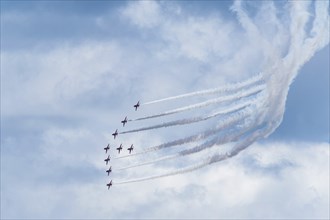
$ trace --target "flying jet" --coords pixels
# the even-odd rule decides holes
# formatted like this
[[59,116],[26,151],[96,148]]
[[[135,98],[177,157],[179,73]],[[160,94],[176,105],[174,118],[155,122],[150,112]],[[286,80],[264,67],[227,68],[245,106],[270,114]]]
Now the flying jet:
[[124,120],[120,122],[123,124],[123,128],[127,122],[127,115]]
[[104,160],[106,163],[107,166],[108,164],[108,163],[110,160],[110,155],[108,155],[108,157]]
[[132,143],[131,147],[130,147],[127,149],[129,152],[130,155],[132,150],[133,152],[133,145]]
[[107,147],[104,148],[105,152],[106,154],[107,152],[110,148],[110,147],[108,143]]
[[110,166],[108,170],[105,171],[108,173],[108,177],[111,171],[112,173],[112,167]]
[[116,130],[112,135],[114,136],[114,140],[118,134],[117,128]]
[[137,109],[140,105],[140,104],[139,100],[135,106],[134,104],[135,110],[136,112],[137,110]]
[[107,184],[105,185],[108,186],[108,191],[112,185],[112,180]]
[[122,144],[119,144],[121,145],[117,148],[115,149],[117,149],[119,154],[120,154],[120,152],[122,149]]

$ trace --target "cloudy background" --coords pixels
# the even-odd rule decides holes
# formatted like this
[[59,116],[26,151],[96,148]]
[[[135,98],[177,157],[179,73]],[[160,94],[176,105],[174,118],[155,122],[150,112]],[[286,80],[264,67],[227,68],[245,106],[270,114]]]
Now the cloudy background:
[[[230,8],[232,2],[222,1],[162,2],[52,1],[10,2],[1,0],[1,218],[245,218],[249,219],[282,218],[329,218],[329,46],[322,49],[301,69],[289,92],[284,120],[281,125],[268,139],[260,141],[230,160],[212,165],[191,173],[150,181],[117,186],[108,191],[105,185],[108,180],[105,172],[103,147],[109,142],[115,144],[111,138],[111,134],[125,115],[136,116],[132,106],[137,100],[149,100],[217,86],[246,79],[258,70],[258,42],[251,42],[243,37],[242,30]],[[126,142],[133,142],[140,146],[148,146],[165,140],[171,133],[146,132],[128,136]],[[180,135],[184,135],[186,130],[180,129]],[[256,10],[252,3],[251,14]]]

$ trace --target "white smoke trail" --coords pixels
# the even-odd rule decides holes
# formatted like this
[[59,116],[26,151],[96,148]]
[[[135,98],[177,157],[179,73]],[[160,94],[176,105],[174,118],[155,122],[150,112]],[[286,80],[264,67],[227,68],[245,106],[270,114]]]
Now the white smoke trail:
[[[312,28],[310,32],[311,37],[306,37],[306,27],[310,14],[307,9],[309,6],[308,2],[304,4],[299,4],[296,2],[292,2],[292,7],[294,8],[291,15],[294,17],[299,17],[303,21],[293,21],[290,29],[292,38],[290,52],[284,60],[292,65],[292,73],[289,81],[291,82],[296,76],[299,70],[304,63],[311,59],[315,52],[319,50],[328,44],[330,39],[330,32],[329,5],[329,1],[315,1],[315,18],[313,22]],[[301,11],[305,10],[305,13],[301,12]]]
[[242,110],[240,112],[236,112],[234,115],[230,116],[223,120],[224,121],[215,127],[216,128],[209,129],[200,133],[183,138],[168,142],[155,146],[146,148],[143,151],[115,158],[116,159],[121,159],[134,156],[146,154],[147,153],[156,151],[164,149],[170,147],[177,146],[185,144],[199,141],[207,138],[211,136],[216,134],[222,130],[232,126],[234,125],[245,118],[246,118],[248,113]]
[[226,108],[214,113],[207,116],[202,116],[191,118],[182,119],[164,123],[152,126],[126,131],[120,133],[118,134],[123,134],[139,132],[142,131],[155,129],[169,127],[171,126],[184,125],[198,122],[203,121],[222,115],[235,112],[242,109],[246,107],[252,103],[256,102],[259,99],[255,99],[253,100],[249,100]]
[[190,97],[197,96],[207,95],[221,93],[230,92],[234,91],[241,90],[245,87],[249,86],[255,83],[262,82],[263,82],[263,75],[260,73],[245,81],[233,84],[227,85],[225,85],[219,88],[211,89],[200,91],[184,94],[170,97],[162,99],[152,101],[143,103],[140,105],[148,105],[162,102],[167,101],[173,100]]
[[242,121],[253,113],[256,109],[248,107],[243,109],[228,116],[221,121],[219,123],[215,128],[209,129],[200,133],[180,139],[179,139],[162,144],[155,146],[147,148],[141,152],[136,153],[115,158],[116,159],[120,159],[128,157],[130,157],[147,153],[155,151],[174,146],[182,145],[187,143],[196,142],[204,139],[216,134],[222,130],[232,126],[237,123],[241,122]]
[[274,126],[273,131],[277,128],[283,119],[283,115],[285,110],[285,105],[289,88],[295,77],[296,77],[301,66],[305,63],[314,55],[316,51],[320,49],[329,43],[329,16],[328,12],[329,8],[329,1],[324,2],[316,1],[315,4],[315,18],[309,35],[313,37],[306,37],[306,32],[308,23],[312,17],[310,16],[309,7],[310,2],[304,2],[292,1],[290,4],[290,14],[291,22],[289,27],[290,33],[290,42],[287,54],[285,57],[273,61],[276,65],[264,70],[269,76],[267,81],[268,99],[269,104],[265,110],[269,122],[271,122]]
[[[275,9],[270,10],[274,13],[271,22],[268,26],[273,25],[279,29],[275,37],[267,38],[263,36],[263,32],[259,25],[257,27],[258,22],[254,21],[250,18],[242,7],[242,1],[236,1],[232,8],[236,13],[238,19],[250,37],[258,41],[262,46],[265,57],[268,57],[268,61],[265,65],[262,71],[265,75],[265,80],[267,84],[268,104],[264,107],[264,117],[269,123],[273,124],[273,131],[277,128],[282,121],[288,92],[290,85],[297,74],[300,67],[310,59],[314,55],[316,51],[320,49],[329,43],[329,1],[315,1],[315,17],[310,34],[312,37],[306,37],[307,25],[311,18],[309,10],[310,2],[306,1],[292,1],[288,2],[289,15],[289,19],[285,17],[282,23],[278,20]],[[286,38],[280,34],[288,35],[289,45],[287,48],[285,40],[279,48],[279,41]],[[287,51],[287,55],[281,58],[280,54]],[[285,22],[290,21],[287,29]],[[278,48],[282,49],[283,51],[278,52]],[[290,31],[282,31],[288,29]]]
[[[123,184],[148,180],[185,173],[198,169],[203,167],[235,156],[259,139],[267,137],[270,134],[279,126],[283,118],[287,96],[291,83],[297,75],[300,68],[305,63],[319,50],[329,43],[329,1],[314,1],[315,17],[310,16],[310,2],[304,1],[290,1],[286,4],[291,6],[284,9],[289,9],[289,13],[282,13],[283,19],[279,20],[278,16],[281,13],[277,13],[273,3],[268,3],[270,8],[267,13],[272,13],[271,18],[267,27],[274,26],[277,31],[272,37],[265,36],[263,28],[265,24],[261,21],[253,20],[242,7],[242,1],[235,1],[232,8],[236,13],[238,19],[248,35],[253,41],[257,41],[261,46],[262,51],[267,62],[262,64],[262,70],[267,87],[264,91],[267,95],[264,102],[260,103],[258,110],[244,115],[244,110],[238,111],[242,117],[237,117],[235,123],[240,124],[249,121],[255,121],[254,126],[265,124],[262,128],[248,134],[237,142],[231,150],[225,154],[215,154],[207,158],[200,163],[170,172],[168,173],[120,182],[114,184]],[[212,133],[214,135],[221,130],[212,129],[202,133],[203,135]],[[177,142],[182,143],[186,139],[180,139],[173,142],[165,143],[171,146]],[[191,138],[197,137],[197,135],[188,137]],[[162,145],[153,148],[156,149]],[[233,116],[236,117],[236,112]]]
[[230,142],[234,142],[238,141],[239,138],[247,132],[253,128],[249,127],[246,127],[245,129],[237,130],[239,131],[235,130],[234,131],[230,133],[226,133],[202,144],[185,150],[180,151],[173,155],[167,156],[162,157],[157,159],[141,163],[120,168],[116,169],[117,170],[125,170],[142,166],[156,163],[164,161],[170,160],[189,155],[197,153],[211,147],[222,145],[223,145]]
[[184,168],[176,170],[163,174],[157,175],[141,178],[114,183],[117,185],[143,181],[161,178],[175,175],[182,174],[196,170],[211,164],[225,160],[232,157],[236,155],[240,152],[245,149],[252,144],[258,139],[262,137],[263,137],[264,134],[268,133],[266,129],[265,130],[266,127],[263,128],[258,130],[249,135],[241,141],[236,144],[231,151],[228,152],[224,154],[214,154],[214,155],[207,158],[200,163]]
[[139,182],[149,180],[156,179],[164,177],[171,176],[188,172],[193,171],[197,169],[201,168],[209,164],[205,163],[201,163],[184,169],[180,169],[172,172],[170,172],[166,174],[157,175],[143,178],[130,180],[126,181],[118,182],[113,182],[113,185],[120,185],[130,183]]
[[265,89],[265,85],[262,84],[245,91],[244,90],[233,94],[231,95],[225,96],[218,98],[213,99],[203,102],[183,107],[172,110],[158,114],[153,115],[145,117],[134,119],[131,121],[136,121],[149,119],[159,117],[165,116],[167,115],[179,113],[185,111],[194,109],[208,106],[212,104],[216,104],[222,102],[228,101],[232,101],[253,95],[258,93],[264,89]]
[[128,166],[115,169],[116,170],[120,171],[129,169],[142,166],[151,164],[167,160],[174,159],[179,157],[179,155],[171,155],[169,156],[165,156],[154,160],[141,163]]

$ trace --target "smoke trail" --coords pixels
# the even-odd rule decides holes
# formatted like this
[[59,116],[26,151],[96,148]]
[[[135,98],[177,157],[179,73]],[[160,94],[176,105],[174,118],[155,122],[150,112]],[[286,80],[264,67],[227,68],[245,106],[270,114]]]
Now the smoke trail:
[[152,147],[147,148],[143,151],[138,153],[127,155],[115,158],[115,159],[119,159],[138,155],[143,154],[150,152],[159,150],[170,147],[184,144],[194,142],[208,138],[208,137],[216,134],[220,131],[229,127],[230,127],[246,118],[254,112],[253,108],[248,107],[243,109],[228,116],[219,123],[215,128],[209,129],[205,131],[185,138],[179,139],[169,142]]
[[200,133],[183,138],[168,142],[155,146],[147,148],[144,150],[140,152],[123,156],[115,158],[116,159],[120,159],[134,156],[141,155],[147,153],[156,151],[170,147],[181,145],[193,142],[196,142],[207,138],[218,133],[220,131],[234,125],[236,123],[237,123],[247,117],[248,114],[247,111],[243,111],[244,109],[236,113],[231,116],[227,116],[226,121],[224,118],[223,122],[216,126],[215,128],[209,129]]
[[[249,120],[255,120],[254,125],[265,125],[251,133],[247,134],[235,144],[233,148],[225,154],[215,154],[207,158],[200,163],[170,172],[163,174],[136,179],[115,183],[116,184],[122,184],[142,181],[180,174],[192,171],[203,167],[235,156],[259,139],[267,137],[270,134],[279,126],[283,118],[287,96],[291,83],[297,75],[300,68],[305,63],[319,50],[329,43],[329,1],[314,1],[315,17],[310,16],[310,2],[300,1],[289,1],[289,18],[284,14],[281,23],[277,15],[273,3],[270,3],[270,9],[267,13],[272,13],[270,23],[265,24],[263,21],[256,21],[252,19],[242,7],[241,1],[235,1],[232,9],[236,12],[237,17],[250,39],[259,42],[266,61],[263,65],[263,76],[268,88],[264,90],[268,96],[260,106],[257,111],[237,119],[236,124],[243,123],[246,117]],[[275,31],[274,37],[266,38],[263,28],[266,24],[268,28],[273,24]],[[282,21],[287,21],[291,21],[288,25]],[[243,114],[245,110],[240,110],[239,113]],[[179,143],[185,139],[178,139]],[[176,98],[171,96],[169,100]],[[201,133],[205,135],[208,131]],[[165,99],[157,101],[167,101]],[[257,13],[265,13],[267,11],[261,12]],[[174,144],[175,142],[168,142]]]
[[218,98],[213,99],[203,102],[183,107],[172,110],[162,113],[149,116],[140,118],[134,119],[131,121],[136,121],[149,119],[153,118],[160,117],[185,111],[194,109],[209,106],[207,105],[215,104],[226,101],[231,101],[252,95],[258,93],[264,89],[265,89],[265,85],[263,84],[254,87],[246,91],[242,91],[235,93],[231,95],[225,96]]
[[133,165],[128,166],[115,169],[115,170],[122,171],[120,170],[125,170],[133,168],[142,166],[151,164],[167,160],[174,159],[180,156],[178,155],[171,155],[169,156],[165,156],[154,160],[141,163]]
[[233,148],[234,149],[230,151],[225,154],[215,154],[202,161],[203,162],[188,167],[176,170],[163,174],[152,176],[136,179],[126,181],[118,182],[114,183],[117,185],[125,184],[129,183],[138,182],[155,179],[171,176],[185,173],[193,171],[214,163],[222,161],[232,157],[236,155],[240,152],[245,149],[253,143],[259,138],[263,137],[264,134],[267,133],[263,127],[262,129],[258,129],[258,130],[249,135],[241,141],[236,144]]
[[230,109],[226,109],[207,116],[203,117],[186,118],[186,119],[177,120],[148,127],[141,128],[127,131],[119,133],[122,134],[133,133],[142,131],[155,129],[162,128],[179,125],[184,125],[198,122],[207,120],[214,117],[221,115],[238,111],[249,105],[250,104],[247,104],[243,105],[239,105],[239,107],[232,108]]
[[[306,32],[308,29],[308,23],[311,19],[309,10],[310,2],[304,1],[289,1],[289,7],[290,22],[287,29],[285,23],[280,23],[275,13],[272,17],[272,23],[269,25],[274,25],[278,28],[280,26],[277,36],[267,39],[263,34],[262,29],[258,26],[259,22],[253,21],[242,7],[241,1],[236,1],[232,8],[236,13],[238,19],[248,34],[250,38],[259,41],[262,47],[265,57],[268,57],[268,61],[265,65],[263,71],[267,85],[268,99],[268,104],[263,107],[264,111],[264,117],[269,123],[273,125],[273,131],[277,128],[283,119],[283,115],[285,110],[285,105],[290,85],[296,76],[300,67],[310,59],[314,55],[316,51],[320,49],[329,43],[329,16],[328,12],[329,6],[329,1],[315,1],[315,17],[309,35],[312,37],[306,37]],[[277,48],[283,49],[282,53],[287,51],[286,57],[280,57],[281,53],[277,53]],[[288,47],[282,47],[286,45],[285,37],[288,37]],[[283,22],[288,20],[285,16]],[[283,31],[283,26],[285,30],[289,29],[289,31]],[[280,37],[280,33],[285,35]],[[273,8],[272,13],[276,12]],[[279,43],[280,40],[285,43]]]
[[260,73],[255,76],[245,81],[229,85],[224,86],[220,88],[218,88],[206,90],[194,92],[166,98],[152,101],[143,103],[140,105],[148,105],[166,101],[184,98],[196,96],[208,95],[213,94],[229,92],[243,89],[243,88],[263,80],[263,75]]
[[157,175],[143,178],[130,180],[126,181],[118,182],[113,182],[113,185],[118,185],[130,183],[139,182],[149,180],[156,179],[164,177],[171,176],[188,172],[190,172],[203,167],[207,165],[208,165],[209,162],[205,163],[206,162],[203,162],[187,168],[181,169],[171,172],[164,174]]
[[189,118],[178,120],[173,121],[156,125],[127,131],[125,131],[118,134],[124,134],[138,132],[148,130],[161,128],[179,125],[182,125],[194,123],[207,120],[217,116],[234,112],[241,110],[246,107],[252,103],[257,101],[257,99],[253,100],[249,100],[239,104],[221,110],[217,112],[204,117],[200,116],[199,117]]
[[296,76],[300,67],[310,59],[317,51],[321,49],[329,43],[330,38],[329,23],[330,21],[328,12],[329,8],[329,1],[315,1],[315,17],[312,28],[310,32],[311,37],[307,38],[305,28],[307,24],[309,16],[310,16],[309,12],[301,13],[301,6],[306,12],[309,5],[307,3],[303,4],[292,2],[292,11],[291,16],[295,18],[299,17],[302,21],[298,22],[293,19],[292,25],[290,27],[291,37],[292,35],[290,53],[285,57],[284,62],[291,63],[292,67],[292,73],[289,81],[291,82]]
[[239,131],[234,130],[234,131],[230,133],[226,133],[221,136],[215,138],[202,144],[189,149],[184,150],[180,151],[175,154],[170,156],[166,156],[150,161],[145,162],[116,169],[117,170],[125,170],[129,169],[146,165],[153,164],[159,162],[165,161],[178,158],[184,156],[190,155],[204,150],[208,148],[220,145],[223,145],[230,142],[234,142],[238,141],[238,139],[248,131],[252,129],[251,127],[246,127],[246,128]]

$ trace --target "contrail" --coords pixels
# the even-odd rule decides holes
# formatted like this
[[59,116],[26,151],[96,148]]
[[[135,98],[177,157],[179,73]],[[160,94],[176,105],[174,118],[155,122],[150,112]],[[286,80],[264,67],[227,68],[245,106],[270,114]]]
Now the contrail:
[[243,88],[263,80],[263,75],[260,73],[255,76],[245,81],[233,84],[228,85],[218,88],[205,90],[189,93],[176,96],[174,96],[162,99],[152,101],[143,103],[140,105],[148,105],[166,101],[184,98],[196,96],[208,95],[210,94],[223,93],[238,90],[244,89]]
[[136,121],[149,119],[153,118],[160,117],[185,111],[194,109],[208,106],[208,105],[220,103],[220,102],[231,101],[252,95],[258,93],[264,89],[265,89],[265,85],[263,84],[254,87],[246,91],[242,91],[235,93],[231,95],[225,96],[218,98],[213,99],[195,104],[179,108],[165,112],[162,113],[140,118],[134,119],[131,121]]
[[200,116],[199,117],[189,118],[178,120],[173,121],[156,125],[127,131],[125,131],[118,134],[124,134],[138,132],[148,130],[161,128],[179,125],[182,125],[194,123],[207,120],[211,118],[216,117],[220,115],[231,113],[242,109],[245,107],[246,107],[252,103],[257,101],[257,99],[253,100],[249,100],[244,102],[237,105],[237,104],[228,108],[223,109],[217,112],[204,117]]

